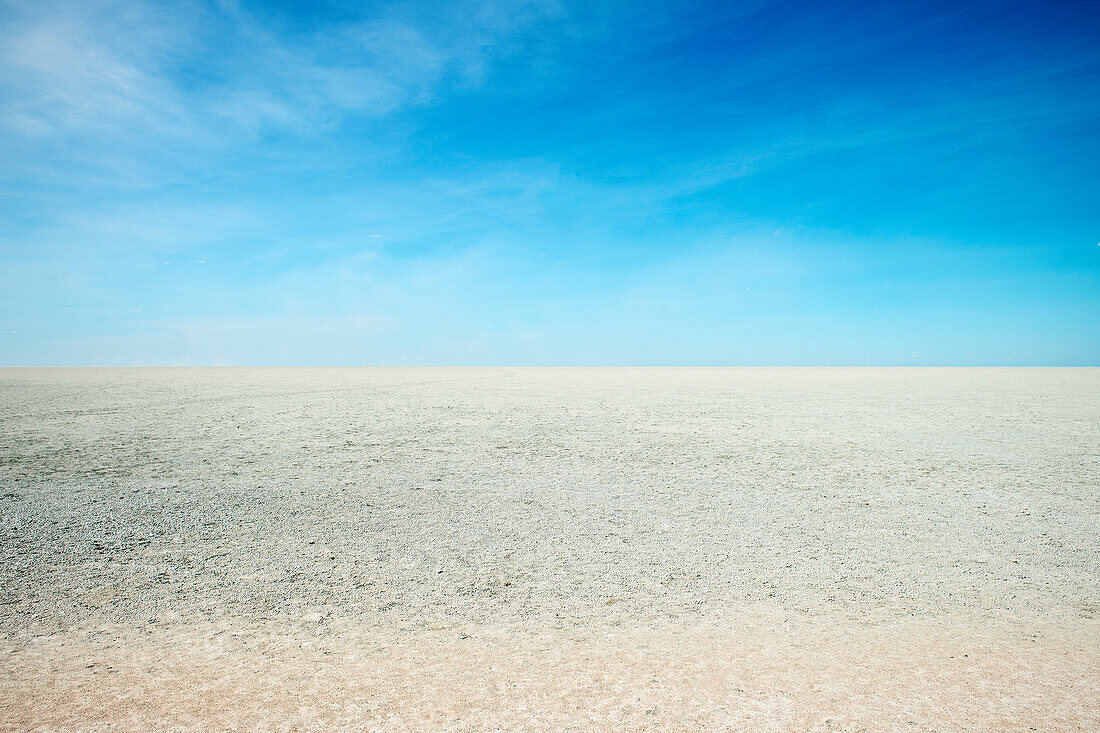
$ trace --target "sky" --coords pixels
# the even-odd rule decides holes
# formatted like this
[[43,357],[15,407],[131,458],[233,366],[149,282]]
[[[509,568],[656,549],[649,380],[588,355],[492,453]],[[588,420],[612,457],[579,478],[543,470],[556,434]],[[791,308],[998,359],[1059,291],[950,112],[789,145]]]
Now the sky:
[[493,2],[391,2],[0,0],[0,365],[1100,365],[1100,4],[1087,2]]

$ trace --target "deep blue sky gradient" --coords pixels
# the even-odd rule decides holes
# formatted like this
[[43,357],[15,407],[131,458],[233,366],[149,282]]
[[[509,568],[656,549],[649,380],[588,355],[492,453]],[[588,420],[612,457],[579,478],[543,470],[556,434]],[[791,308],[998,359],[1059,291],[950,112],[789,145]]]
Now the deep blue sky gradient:
[[1083,364],[1100,365],[1100,6],[1094,3],[894,3],[858,2],[582,3],[0,2],[0,364]]

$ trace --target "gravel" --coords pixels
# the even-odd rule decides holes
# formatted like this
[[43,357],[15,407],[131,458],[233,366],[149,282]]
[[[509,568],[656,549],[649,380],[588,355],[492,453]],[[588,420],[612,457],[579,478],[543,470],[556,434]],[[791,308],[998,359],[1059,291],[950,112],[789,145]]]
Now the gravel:
[[1100,587],[1100,369],[459,369],[0,369],[0,629],[15,651],[31,648],[29,639],[101,629],[192,630],[216,624],[317,635],[367,628],[399,639],[441,628],[538,628],[577,636],[609,628],[650,629],[730,624],[753,613],[862,630],[907,619],[1063,630],[1095,641]]

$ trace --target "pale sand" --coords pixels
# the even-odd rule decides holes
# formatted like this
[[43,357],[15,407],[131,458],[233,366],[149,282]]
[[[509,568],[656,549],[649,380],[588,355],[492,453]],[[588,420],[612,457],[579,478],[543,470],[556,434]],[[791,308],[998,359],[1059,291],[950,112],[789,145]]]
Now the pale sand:
[[1100,370],[405,370],[0,370],[0,625],[5,676],[0,680],[0,728],[9,730],[324,729],[1100,730]]

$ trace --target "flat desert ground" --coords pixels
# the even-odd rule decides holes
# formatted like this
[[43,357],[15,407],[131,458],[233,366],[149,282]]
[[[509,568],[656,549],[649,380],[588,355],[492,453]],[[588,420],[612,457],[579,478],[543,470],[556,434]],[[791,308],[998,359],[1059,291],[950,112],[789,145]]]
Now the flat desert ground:
[[0,380],[0,731],[345,730],[1098,731],[1100,715],[1100,369],[412,369],[3,369]]

